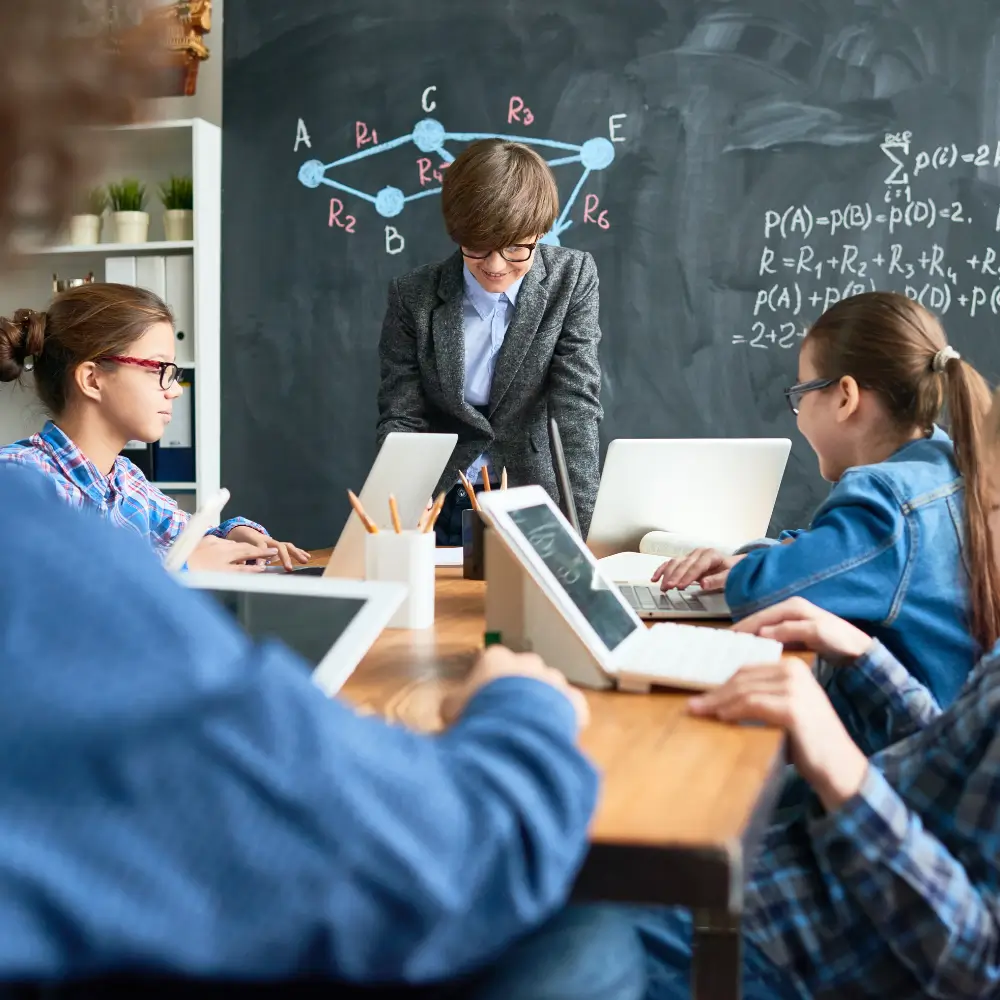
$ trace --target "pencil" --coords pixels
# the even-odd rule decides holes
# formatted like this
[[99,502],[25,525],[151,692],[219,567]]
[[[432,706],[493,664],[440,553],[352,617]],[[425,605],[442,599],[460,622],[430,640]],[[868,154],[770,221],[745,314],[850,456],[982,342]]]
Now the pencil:
[[372,519],[367,514],[362,506],[360,501],[353,491],[348,490],[348,495],[351,505],[369,534],[377,534],[379,529]]
[[423,533],[430,533],[433,529],[444,505],[446,494],[442,491],[435,501],[434,505],[423,529]]
[[434,501],[432,498],[421,514],[417,524],[416,531],[422,532],[426,521],[433,507]]
[[481,475],[484,492],[491,492],[492,487],[490,483],[488,466],[484,464],[481,470]]
[[389,500],[389,505],[391,518],[394,530],[396,534],[401,534],[402,530],[396,497],[390,493]]
[[505,466],[502,470],[501,479],[501,490],[506,491],[508,487],[508,476],[507,471]]
[[459,476],[472,504],[474,510],[479,511],[480,509],[477,497],[473,486],[465,474],[460,471]]

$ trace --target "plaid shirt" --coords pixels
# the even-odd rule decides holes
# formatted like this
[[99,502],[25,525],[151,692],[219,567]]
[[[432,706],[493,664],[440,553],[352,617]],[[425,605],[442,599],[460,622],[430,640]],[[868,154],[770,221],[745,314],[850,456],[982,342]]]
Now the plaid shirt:
[[[111,474],[105,477],[61,429],[49,420],[40,432],[27,439],[0,448],[0,460],[36,469],[52,481],[60,497],[75,507],[94,510],[115,525],[131,528],[149,540],[157,554],[162,557],[186,524],[191,515],[179,509],[175,501],[152,486],[138,468],[124,456],[118,455]],[[267,534],[262,526],[247,519],[238,517],[227,520],[209,533],[224,538],[233,528],[243,525]]]
[[806,816],[790,825],[771,828],[748,890],[744,924],[748,938],[810,994],[882,998],[965,998],[995,996],[1000,980],[1000,645],[977,665],[954,704],[942,713],[932,696],[877,642],[868,655],[843,669],[843,687],[868,706],[869,729],[860,742],[875,746],[899,740],[874,756],[859,794],[829,815],[811,795]]

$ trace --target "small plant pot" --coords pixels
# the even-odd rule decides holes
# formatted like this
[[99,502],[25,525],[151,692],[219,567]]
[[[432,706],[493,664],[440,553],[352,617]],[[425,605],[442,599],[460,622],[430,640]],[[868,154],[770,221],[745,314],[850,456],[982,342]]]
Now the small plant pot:
[[101,216],[89,214],[72,215],[69,232],[70,244],[75,246],[94,245],[100,242],[101,226],[102,220]]
[[116,237],[116,242],[124,244],[147,243],[150,218],[149,214],[145,212],[123,211],[113,213]]
[[163,220],[165,238],[169,241],[193,241],[193,210],[171,209],[163,212]]

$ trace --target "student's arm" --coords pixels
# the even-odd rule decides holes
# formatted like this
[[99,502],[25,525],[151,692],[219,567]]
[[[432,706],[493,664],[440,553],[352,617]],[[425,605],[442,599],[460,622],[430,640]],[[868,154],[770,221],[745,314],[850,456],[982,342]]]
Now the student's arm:
[[880,477],[868,469],[847,472],[817,513],[810,530],[801,532],[790,545],[776,545],[750,552],[729,570],[725,588],[726,599],[735,617],[740,618],[794,596],[801,596],[847,620],[880,622],[888,616],[901,583],[905,559],[904,524],[897,501]]
[[548,388],[549,415],[557,419],[582,531],[586,535],[593,512],[599,480],[599,424],[603,414],[600,401],[601,373],[598,351],[600,341],[598,275],[595,262],[589,253],[584,255],[579,275],[549,369]]
[[[754,936],[814,964],[829,961],[831,946],[815,930],[835,919],[843,941],[836,956],[847,962],[856,939],[868,946],[876,934],[930,996],[958,999],[993,996],[1000,980],[1000,909],[990,869],[979,871],[977,886],[957,856],[923,825],[920,814],[903,800],[883,776],[883,769],[945,828],[958,827],[956,842],[977,832],[991,844],[1000,825],[1000,738],[995,731],[995,699],[991,678],[981,671],[979,688],[969,689],[936,723],[868,761],[856,746],[805,663],[788,659],[777,665],[744,668],[720,688],[691,700],[692,713],[732,722],[763,722],[786,729],[791,761],[815,793],[804,828],[779,827],[770,833],[750,891]],[[858,908],[868,918],[861,926],[852,912]],[[986,844],[980,844],[983,859],[992,854]]]
[[[150,539],[157,554],[163,557],[181,532],[190,518],[190,514],[180,509],[174,499],[166,495],[146,481],[145,486],[149,513]],[[209,530],[207,534],[225,538],[236,526],[247,526],[266,535],[266,531],[261,525],[242,517],[235,517],[225,521],[216,527]]]
[[425,395],[417,358],[417,341],[412,319],[400,296],[397,279],[393,279],[389,286],[387,307],[379,343],[380,383],[377,397],[379,412],[377,439],[379,447],[390,432],[426,432],[430,429],[425,416]]
[[878,641],[874,641],[866,654],[851,663],[838,663],[825,668],[831,672],[831,682],[826,689],[832,703],[857,743],[867,756],[871,756],[921,730],[940,715],[942,710],[932,693],[922,684]]
[[[941,841],[926,830],[918,814],[907,806],[874,765],[869,767],[859,792],[838,810],[811,823],[809,832],[815,856],[841,892],[846,892],[871,921],[871,933],[878,934],[927,995],[949,1000],[993,997],[1000,981],[1000,930],[997,898],[983,893],[960,862]],[[994,783],[1000,778],[1000,736],[985,750],[993,764],[988,782],[983,780],[981,831],[983,838],[995,837],[998,818]]]
[[217,847],[237,867],[259,872],[267,858],[277,865],[248,890],[269,915],[258,941],[233,940],[229,959],[237,969],[244,955],[273,953],[271,972],[289,972],[302,960],[303,942],[313,942],[313,959],[324,972],[360,982],[383,980],[429,981],[453,977],[497,956],[509,944],[562,906],[586,849],[586,829],[596,798],[596,777],[574,746],[576,719],[565,697],[537,682],[514,677],[492,683],[473,698],[457,725],[435,739],[359,716],[287,677],[300,666],[273,651],[248,672],[247,689],[184,770],[209,768],[201,783],[207,796],[224,804],[206,816],[196,840],[209,839],[227,807],[246,797],[248,810]]

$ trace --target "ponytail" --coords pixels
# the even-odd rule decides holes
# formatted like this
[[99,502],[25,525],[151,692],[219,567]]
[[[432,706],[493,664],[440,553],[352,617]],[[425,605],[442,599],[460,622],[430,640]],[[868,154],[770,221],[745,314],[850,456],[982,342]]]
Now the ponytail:
[[32,370],[35,362],[44,349],[46,322],[46,314],[36,312],[30,309],[17,309],[10,319],[0,316],[0,382],[10,382],[18,380],[25,370]]
[[[893,292],[871,292],[841,300],[819,318],[807,334],[819,377],[835,379],[850,373],[861,387],[879,394],[890,418],[905,436],[917,430],[929,435],[946,407],[958,470],[964,481],[964,558],[970,581],[970,632],[983,652],[991,650],[1000,637],[1000,573],[995,563],[989,515],[992,504],[986,475],[991,449],[996,445],[985,425],[991,397],[984,379],[949,346],[940,321],[917,301]],[[1000,432],[1000,410],[993,417]]]
[[994,553],[990,516],[992,500],[986,473],[994,443],[986,440],[986,417],[990,410],[991,395],[984,378],[972,367],[952,352],[941,364],[951,435],[955,449],[956,464],[965,484],[965,548],[970,583],[971,631],[982,652],[990,651],[1000,637],[1000,577]]

